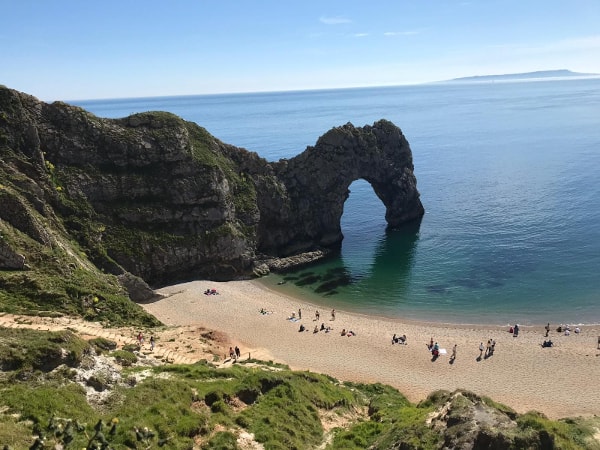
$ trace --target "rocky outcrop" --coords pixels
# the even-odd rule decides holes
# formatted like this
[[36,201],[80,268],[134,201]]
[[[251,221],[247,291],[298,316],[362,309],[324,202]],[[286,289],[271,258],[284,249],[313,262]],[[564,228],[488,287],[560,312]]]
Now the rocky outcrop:
[[0,269],[18,270],[22,270],[26,268],[25,259],[24,255],[17,253],[0,235]]
[[[270,163],[255,153],[223,143],[198,126],[168,113],[157,112],[136,114],[122,119],[101,119],[79,108],[60,102],[47,104],[27,95],[0,86],[0,156],[7,185],[0,193],[7,208],[0,217],[16,229],[43,245],[51,245],[51,239],[39,217],[59,217],[60,226],[76,240],[96,266],[116,276],[128,271],[154,286],[192,278],[230,279],[254,275],[289,266],[290,261],[308,262],[306,257],[287,259],[278,263],[275,259],[305,254],[322,256],[338,249],[343,239],[340,220],[350,184],[359,178],[368,181],[386,208],[386,220],[391,228],[420,218],[424,212],[416,186],[410,147],[399,128],[384,119],[370,126],[358,127],[348,124],[331,130],[295,158]],[[38,215],[30,216],[26,212],[36,210]]]
[[259,204],[262,219],[259,225],[259,242],[262,252],[287,256],[316,247],[337,248],[343,240],[340,223],[344,204],[348,197],[351,183],[361,178],[370,183],[376,194],[386,207],[386,221],[390,227],[397,227],[404,223],[421,218],[424,213],[417,188],[410,147],[401,130],[389,121],[381,120],[372,126],[356,127],[349,123],[341,127],[334,128],[318,139],[315,147],[309,147],[301,154],[289,160],[284,160],[272,164],[277,178],[285,188],[285,195],[280,195],[267,189],[259,190]]

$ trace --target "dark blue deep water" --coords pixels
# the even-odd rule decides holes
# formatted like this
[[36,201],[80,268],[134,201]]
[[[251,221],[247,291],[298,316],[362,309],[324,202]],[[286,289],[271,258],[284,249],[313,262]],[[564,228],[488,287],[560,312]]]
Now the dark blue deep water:
[[268,276],[264,283],[324,306],[379,315],[459,323],[600,323],[600,79],[532,82],[428,85],[358,89],[81,101],[73,102],[102,117],[122,117],[135,112],[154,110],[169,111],[200,125],[225,142],[254,151],[269,160],[293,157],[331,128],[351,122],[358,127],[385,118],[401,127],[412,148],[418,186],[426,213],[420,225],[387,233],[383,206],[366,181],[355,181],[345,207],[342,226],[345,237],[340,257],[284,276]]

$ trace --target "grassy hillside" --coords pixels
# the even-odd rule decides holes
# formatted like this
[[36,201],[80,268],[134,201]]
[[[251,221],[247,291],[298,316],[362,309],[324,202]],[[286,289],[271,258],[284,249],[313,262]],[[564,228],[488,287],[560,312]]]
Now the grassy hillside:
[[[552,421],[537,413],[519,415],[507,407],[467,392],[437,392],[418,405],[412,404],[398,391],[388,386],[341,383],[333,378],[308,372],[293,372],[282,366],[249,360],[219,369],[204,361],[191,366],[169,365],[150,367],[140,365],[132,348],[104,353],[103,361],[120,360],[119,376],[94,353],[108,347],[105,342],[97,342],[95,348],[70,332],[55,333],[0,328],[0,444],[14,449],[35,448],[55,448],[56,443],[68,443],[67,448],[110,448],[237,449],[250,448],[281,449],[354,449],[523,448],[598,449],[600,445],[593,438],[594,426],[600,426],[600,421],[570,420]],[[95,394],[102,393],[101,400],[89,401],[90,386]],[[81,373],[87,373],[83,383]]]

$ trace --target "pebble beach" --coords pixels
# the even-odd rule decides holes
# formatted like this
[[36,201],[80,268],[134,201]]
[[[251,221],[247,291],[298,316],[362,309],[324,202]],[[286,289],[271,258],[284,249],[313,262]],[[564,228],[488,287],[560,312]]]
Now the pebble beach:
[[[197,281],[165,287],[157,291],[164,297],[142,306],[166,325],[175,326],[196,325],[224,333],[231,345],[241,348],[242,358],[255,357],[285,364],[295,370],[306,370],[327,374],[344,381],[388,384],[397,388],[412,402],[419,402],[435,390],[466,389],[505,404],[520,413],[536,410],[553,419],[567,417],[600,415],[600,389],[597,385],[600,375],[599,326],[583,326],[580,333],[571,332],[570,337],[556,331],[557,324],[551,324],[550,338],[555,346],[542,349],[545,334],[544,324],[520,327],[519,335],[515,338],[507,327],[495,326],[415,322],[336,310],[334,320],[330,309],[287,296],[269,289],[256,280],[223,282]],[[479,344],[490,339],[497,341],[493,355],[480,358]],[[431,339],[447,352],[434,359],[427,346]],[[393,334],[407,335],[407,345],[392,344]],[[322,324],[332,330],[314,332],[315,324],[320,329]],[[456,360],[452,361],[450,357],[454,344],[457,348]],[[205,295],[206,289],[215,289],[219,294]],[[343,329],[354,332],[352,336],[341,336]],[[300,325],[304,325],[307,331],[299,332]]]

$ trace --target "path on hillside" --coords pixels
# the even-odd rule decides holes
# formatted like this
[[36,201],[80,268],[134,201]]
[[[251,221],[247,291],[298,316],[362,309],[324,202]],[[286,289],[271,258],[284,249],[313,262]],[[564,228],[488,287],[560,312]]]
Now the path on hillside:
[[[53,331],[70,330],[86,340],[98,337],[115,342],[119,348],[128,345],[138,345],[137,336],[140,331],[145,335],[145,341],[140,354],[148,358],[152,358],[163,363],[184,364],[193,364],[203,359],[215,363],[220,367],[230,366],[233,362],[226,351],[232,344],[224,333],[216,332],[197,326],[163,327],[152,329],[136,329],[132,327],[107,328],[96,322],[91,322],[75,317],[49,317],[9,314],[0,312],[0,327],[11,328],[22,328],[46,331]],[[246,350],[244,354],[260,360],[262,356],[258,351]],[[152,334],[157,342],[153,352],[150,348],[149,339]]]

